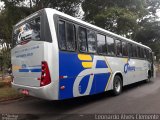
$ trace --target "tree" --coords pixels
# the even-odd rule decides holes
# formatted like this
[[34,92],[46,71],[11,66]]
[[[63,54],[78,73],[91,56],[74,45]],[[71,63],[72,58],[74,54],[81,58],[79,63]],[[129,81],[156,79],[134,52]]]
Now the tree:
[[[27,0],[29,1],[23,0],[0,0],[0,1],[4,2],[5,6],[5,7],[0,13],[0,39],[3,39],[4,42],[8,44],[11,44],[12,42],[12,29],[15,24],[22,19],[34,12],[47,7],[50,7],[66,13],[70,15],[75,16],[79,13],[78,12],[81,2],[81,0],[53,0],[55,1],[49,0]],[[1,53],[1,63],[4,67],[8,67],[6,66],[9,65],[10,61],[10,49],[4,49],[0,51]]]
[[121,35],[134,40],[141,43],[151,47],[158,57],[160,58],[160,38],[160,26],[158,21],[156,21],[157,19],[156,13],[157,9],[160,9],[160,1],[158,0],[84,0],[83,4],[82,2],[82,7],[85,13],[83,19],[89,22],[105,29]]
[[79,6],[81,2],[81,0],[53,0],[55,1],[49,0],[29,0],[27,4],[26,1],[27,0],[0,0],[3,1],[5,5],[5,9],[0,13],[0,28],[2,27],[2,29],[0,29],[0,34],[0,38],[5,40],[5,42],[10,43],[11,43],[12,28],[17,22],[23,18],[24,18],[34,12],[44,8],[49,7],[53,8],[66,13],[70,15],[75,16],[78,14]]
[[159,7],[160,1],[156,0],[155,1],[151,0],[107,0],[86,0],[82,3],[82,7],[85,13],[84,16],[84,20],[108,30],[127,37],[129,38],[133,37],[131,35],[140,28],[139,23],[140,22],[147,16],[155,16],[155,12]]

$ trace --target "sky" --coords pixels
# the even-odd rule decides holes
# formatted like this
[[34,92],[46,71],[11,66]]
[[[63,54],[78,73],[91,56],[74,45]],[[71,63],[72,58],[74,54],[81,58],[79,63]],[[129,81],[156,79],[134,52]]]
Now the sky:
[[1,10],[4,6],[4,3],[2,2],[0,2],[0,12]]
[[[159,11],[158,9],[156,14],[160,17],[160,8]],[[159,17],[159,19],[160,19],[160,18]]]

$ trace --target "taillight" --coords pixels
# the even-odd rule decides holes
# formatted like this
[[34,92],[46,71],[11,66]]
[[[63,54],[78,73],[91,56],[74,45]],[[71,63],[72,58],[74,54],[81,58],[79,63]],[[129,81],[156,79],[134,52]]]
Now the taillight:
[[47,62],[46,61],[42,61],[42,69],[41,73],[40,86],[44,86],[50,84],[51,82],[50,74]]

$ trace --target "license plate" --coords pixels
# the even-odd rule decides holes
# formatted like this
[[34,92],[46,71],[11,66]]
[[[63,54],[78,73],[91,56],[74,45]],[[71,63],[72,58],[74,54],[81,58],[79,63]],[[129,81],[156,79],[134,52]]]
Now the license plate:
[[21,93],[25,95],[29,95],[29,91],[25,89],[23,89],[22,88]]

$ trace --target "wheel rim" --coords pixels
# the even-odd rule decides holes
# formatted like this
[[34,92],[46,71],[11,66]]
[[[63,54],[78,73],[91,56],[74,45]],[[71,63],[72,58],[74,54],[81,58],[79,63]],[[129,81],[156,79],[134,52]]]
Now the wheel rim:
[[121,89],[121,84],[119,80],[118,79],[115,83],[115,90],[119,93]]

